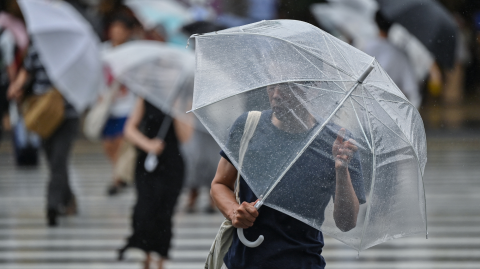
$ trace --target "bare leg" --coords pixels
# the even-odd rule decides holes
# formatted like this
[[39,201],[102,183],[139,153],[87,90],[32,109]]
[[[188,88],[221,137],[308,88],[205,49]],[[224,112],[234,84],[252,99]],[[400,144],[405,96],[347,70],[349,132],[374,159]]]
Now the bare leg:
[[150,267],[151,257],[150,253],[146,252],[146,256],[144,261],[143,262],[144,267],[142,268],[146,269],[149,269]]
[[114,165],[118,159],[118,155],[120,147],[123,141],[123,136],[118,136],[116,137],[103,140],[103,146],[105,153],[109,159]]
[[[105,153],[114,166],[115,166],[119,156],[121,146],[123,142],[123,136],[117,136],[117,137],[106,139],[103,142],[103,146]],[[117,194],[120,190],[121,188],[125,187],[125,182],[124,182],[119,178],[113,178],[113,182],[111,184],[108,188],[107,191],[109,195],[113,195]]]
[[189,198],[187,206],[187,210],[189,213],[193,213],[194,211],[194,209],[195,203],[198,197],[199,193],[197,188],[192,188],[189,193]]
[[158,261],[158,269],[164,269],[164,263],[166,259],[164,257],[160,257],[160,259]]

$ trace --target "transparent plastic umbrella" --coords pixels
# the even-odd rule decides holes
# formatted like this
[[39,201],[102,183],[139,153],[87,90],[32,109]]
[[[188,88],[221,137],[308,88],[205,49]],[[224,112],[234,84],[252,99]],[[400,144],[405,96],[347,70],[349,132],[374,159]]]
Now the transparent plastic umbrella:
[[[194,72],[194,53],[188,50],[171,46],[157,41],[132,41],[112,49],[103,55],[104,62],[108,65],[116,79],[138,95],[150,102],[165,113],[171,116],[163,122],[159,132],[158,137],[163,139],[171,123],[172,117],[182,120],[187,123],[192,122],[184,112],[191,108]],[[147,171],[152,171],[156,167],[157,161],[155,154],[148,154],[145,164]]]
[[80,113],[90,104],[95,101],[102,81],[102,68],[99,49],[100,42],[89,23],[70,5],[63,1],[31,0],[19,0],[18,2],[26,21],[27,29],[33,40],[38,50],[40,58],[50,79],[62,94],[76,109]]
[[[422,120],[417,110],[407,99],[373,58],[309,24],[291,20],[273,20],[260,22],[217,32],[194,36],[196,44],[196,70],[193,103],[193,111],[230,159],[259,200],[255,207],[267,206],[293,217],[351,246],[359,251],[391,239],[426,232],[426,205],[422,178],[426,161],[426,139]],[[349,180],[343,185],[353,190],[359,205],[357,217],[352,221],[338,216],[345,197],[337,197],[335,162],[339,160],[333,144],[348,140],[357,148],[348,164]],[[247,147],[241,167],[239,163],[239,151],[249,111],[261,111],[260,120]],[[243,230],[237,229],[239,237],[246,246],[256,247],[259,242],[253,243],[243,238]]]
[[145,28],[149,30],[154,28],[161,24],[165,29],[167,33],[167,39],[169,43],[175,44],[183,47],[187,38],[181,31],[181,27],[193,21],[193,17],[188,8],[177,1],[173,0],[127,0],[125,3],[128,7],[132,9],[136,16]]

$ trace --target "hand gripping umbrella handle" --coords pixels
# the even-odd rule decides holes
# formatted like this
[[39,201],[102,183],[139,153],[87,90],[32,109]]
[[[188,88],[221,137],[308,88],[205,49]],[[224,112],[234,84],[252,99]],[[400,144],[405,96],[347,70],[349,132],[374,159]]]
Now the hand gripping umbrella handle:
[[[144,162],[144,167],[146,171],[150,173],[154,171],[158,164],[158,159],[156,154],[151,152],[149,152]],[[172,117],[168,115],[166,115],[160,127],[158,134],[157,133],[157,138],[164,140],[172,122]]]
[[[252,248],[258,247],[264,240],[264,236],[262,235],[259,236],[256,241],[252,242],[245,238],[243,230],[243,228],[237,228],[237,234],[241,242],[246,246]],[[263,204],[263,203],[262,199],[255,204],[255,208],[258,210]]]
[[144,167],[147,172],[151,172],[154,171],[158,164],[158,159],[155,153],[150,152],[147,156],[144,162]]

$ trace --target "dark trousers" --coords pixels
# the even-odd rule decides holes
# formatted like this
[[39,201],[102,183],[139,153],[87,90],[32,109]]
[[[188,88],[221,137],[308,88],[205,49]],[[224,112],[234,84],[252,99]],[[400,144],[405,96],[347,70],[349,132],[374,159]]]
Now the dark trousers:
[[72,145],[79,127],[79,118],[66,118],[51,137],[43,141],[43,145],[47,158],[50,175],[47,191],[47,208],[60,209],[68,203],[72,197],[73,193],[70,187],[68,173],[68,159]]

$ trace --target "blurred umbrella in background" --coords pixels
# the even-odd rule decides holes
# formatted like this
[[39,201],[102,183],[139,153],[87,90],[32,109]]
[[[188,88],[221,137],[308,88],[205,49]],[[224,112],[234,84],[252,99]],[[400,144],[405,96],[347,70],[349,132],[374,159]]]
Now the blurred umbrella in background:
[[409,58],[413,69],[418,81],[424,80],[429,73],[432,66],[434,62],[434,58],[430,51],[414,36],[409,32],[404,27],[399,24],[394,24],[390,29],[388,35],[388,39],[396,46],[400,48],[405,51]]
[[186,7],[175,1],[171,0],[128,0],[124,2],[134,13],[138,20],[139,20],[146,30],[154,29],[160,25],[165,28],[167,36],[167,42],[174,44],[185,46],[187,39],[187,37],[181,33],[181,27],[186,24],[191,23],[193,19],[192,15]]
[[[365,0],[356,2],[348,1],[334,1],[330,3],[313,4],[310,9],[312,13],[320,24],[326,30],[345,41],[353,41],[353,44],[358,47],[370,39],[378,34],[378,30],[374,22],[373,18],[377,8],[377,4],[372,0]],[[346,38],[341,38],[342,36],[346,36]]]
[[[331,0],[330,3],[314,4],[311,7],[311,12],[323,28],[335,36],[347,42],[351,42],[356,47],[362,49],[373,39],[377,37],[378,33],[378,28],[374,20],[375,13],[378,8],[377,2],[373,0],[363,0],[359,1],[347,0]],[[406,52],[413,66],[416,76],[419,81],[425,78],[429,71],[433,63],[434,59],[429,50],[414,36],[406,29],[396,22],[390,30],[388,34],[388,38],[392,43]]]
[[455,61],[455,52],[457,41],[457,27],[454,19],[440,4],[432,0],[378,0],[381,12],[384,16],[392,21],[400,24],[404,27],[422,43],[434,56],[437,62],[442,66],[448,68],[452,68]]
[[25,26],[22,21],[9,14],[4,12],[0,12],[0,28],[8,29],[13,35],[16,43],[21,50],[23,50],[27,48],[29,43],[29,40]]
[[189,37],[190,36],[194,34],[198,34],[212,32],[222,30],[226,28],[222,25],[220,25],[216,23],[208,21],[195,21],[197,22],[190,23],[182,27],[182,31],[186,33]]
[[179,117],[184,116],[185,112],[190,108],[193,88],[193,80],[195,61],[193,52],[189,50],[177,48],[161,42],[140,40],[138,41],[132,41],[118,46],[105,53],[103,57],[104,62],[110,67],[114,77],[138,95],[150,102],[165,113]]
[[[171,123],[172,117],[182,121],[193,128],[194,123],[190,115],[186,115],[186,111],[191,108],[195,62],[194,54],[189,50],[179,48],[155,41],[132,41],[116,47],[104,54],[103,59],[111,69],[114,77],[129,89],[155,106],[170,117],[163,121],[158,134],[159,139],[163,139]],[[151,168],[147,168],[147,164],[151,161],[155,164],[152,170],[156,167],[156,155],[149,154],[145,162],[147,171]]]
[[27,24],[27,28],[39,52],[39,55],[52,82],[67,100],[80,113],[98,97],[97,93],[102,81],[102,67],[99,50],[99,40],[89,23],[71,6],[65,2],[61,1],[31,0],[18,0]]

